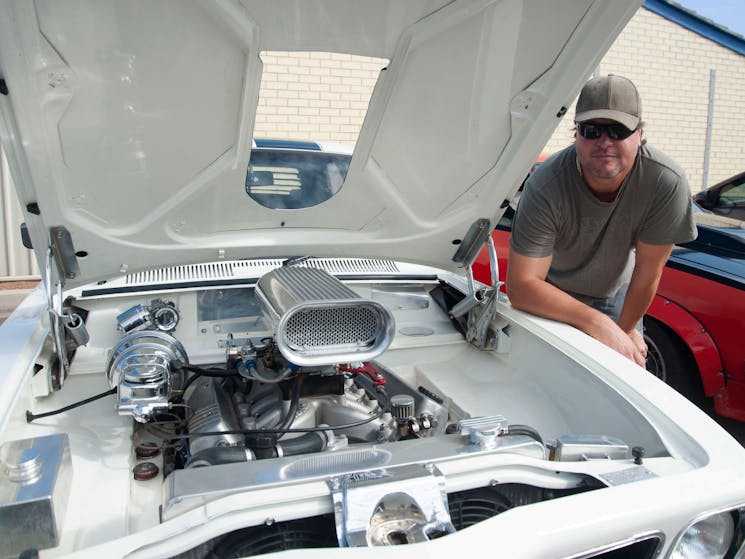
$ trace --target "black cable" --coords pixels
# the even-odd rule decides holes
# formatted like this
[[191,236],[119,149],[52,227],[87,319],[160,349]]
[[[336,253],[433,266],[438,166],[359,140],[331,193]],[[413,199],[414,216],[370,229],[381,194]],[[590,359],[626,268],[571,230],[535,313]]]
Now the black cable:
[[34,414],[29,410],[26,411],[26,419],[28,423],[38,419],[59,414],[64,412],[81,406],[94,401],[116,393],[117,389],[113,387],[112,389],[97,395],[88,398],[78,402],[53,411],[38,414]]
[[173,369],[177,371],[182,370],[188,371],[194,373],[186,381],[180,391],[180,395],[176,400],[177,402],[183,400],[183,396],[190,385],[198,379],[202,377],[227,378],[238,376],[237,372],[225,370],[226,369],[207,369],[178,361],[174,361],[172,364]]
[[237,371],[231,371],[224,369],[211,368],[207,369],[197,366],[181,362],[175,362],[172,365],[175,370],[181,369],[189,371],[202,376],[208,376],[212,377],[225,378],[237,375]]
[[[288,411],[286,415],[277,427],[277,429],[284,430],[288,429],[292,424],[295,418],[299,405],[302,384],[306,375],[301,375],[296,378],[292,388],[291,401]],[[280,439],[285,434],[283,431],[276,439]]]
[[508,435],[522,435],[530,437],[534,439],[543,445],[543,440],[539,433],[536,430],[529,426],[520,424],[515,424],[513,425],[508,425],[507,432]]
[[204,375],[198,374],[194,374],[188,378],[181,390],[181,395],[177,397],[176,401],[183,401],[183,396],[190,385],[198,379]]

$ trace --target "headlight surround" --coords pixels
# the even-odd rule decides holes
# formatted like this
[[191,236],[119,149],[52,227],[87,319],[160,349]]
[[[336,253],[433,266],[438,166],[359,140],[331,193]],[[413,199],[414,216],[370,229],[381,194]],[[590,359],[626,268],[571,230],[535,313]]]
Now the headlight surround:
[[731,554],[736,529],[733,511],[724,511],[707,516],[696,521],[687,528],[679,538],[670,555],[670,559],[722,559]]

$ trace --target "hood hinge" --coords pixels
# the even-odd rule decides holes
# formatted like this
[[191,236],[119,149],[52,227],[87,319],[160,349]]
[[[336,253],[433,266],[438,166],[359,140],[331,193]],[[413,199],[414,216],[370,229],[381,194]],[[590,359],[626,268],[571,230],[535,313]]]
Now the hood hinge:
[[500,287],[504,284],[499,279],[498,261],[495,246],[490,233],[486,239],[486,245],[488,249],[491,271],[491,287],[477,287],[474,282],[471,265],[467,267],[469,292],[466,297],[453,307],[450,311],[451,317],[456,318],[467,314],[467,330],[465,336],[467,341],[478,348],[499,353],[508,353],[511,348],[509,329],[509,323],[499,315],[497,308]]
[[64,286],[64,279],[74,279],[80,272],[75,251],[70,233],[64,226],[55,226],[50,228],[50,248],[58,269],[60,280]]
[[452,259],[456,263],[460,264],[464,267],[469,267],[473,263],[481,249],[490,235],[492,229],[490,220],[485,218],[480,218],[472,223]]
[[[50,321],[52,341],[59,364],[58,371],[52,373],[55,377],[52,384],[58,389],[62,387],[69,370],[69,339],[74,347],[87,344],[89,337],[82,318],[78,315],[66,310],[62,299],[64,280],[76,278],[79,273],[79,268],[70,233],[64,226],[50,227],[50,241],[46,257],[44,283],[47,299],[47,307]],[[53,278],[53,272],[56,272],[56,283]]]

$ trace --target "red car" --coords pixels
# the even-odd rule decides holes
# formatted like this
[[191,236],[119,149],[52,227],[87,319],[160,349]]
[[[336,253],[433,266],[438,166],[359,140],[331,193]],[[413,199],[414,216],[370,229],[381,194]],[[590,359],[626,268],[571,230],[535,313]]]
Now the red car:
[[[645,337],[649,347],[647,369],[693,401],[700,402],[704,396],[713,398],[715,411],[722,416],[745,421],[745,227],[745,223],[722,218],[708,213],[697,212],[698,238],[694,241],[675,248],[666,266],[656,295],[644,319]],[[508,263],[509,239],[513,210],[509,208],[492,235],[499,257],[500,278],[504,280]],[[474,276],[479,282],[491,283],[487,251],[482,251],[473,266]]]

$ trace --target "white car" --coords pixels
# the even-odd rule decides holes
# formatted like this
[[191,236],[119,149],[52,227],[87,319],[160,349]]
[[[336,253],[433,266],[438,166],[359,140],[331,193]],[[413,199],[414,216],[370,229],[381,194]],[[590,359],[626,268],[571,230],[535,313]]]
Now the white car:
[[[684,398],[634,363],[568,326],[518,312],[496,291],[470,281],[470,265],[572,98],[640,3],[605,0],[570,1],[348,0],[170,2],[5,0],[0,6],[0,133],[44,281],[0,328],[0,556],[100,558],[345,557],[455,557],[465,554],[519,558],[741,558],[745,517],[745,449]],[[261,69],[261,51],[343,52],[387,59],[351,159],[327,160],[315,174],[251,156]],[[320,160],[334,152],[289,144],[282,158]]]

